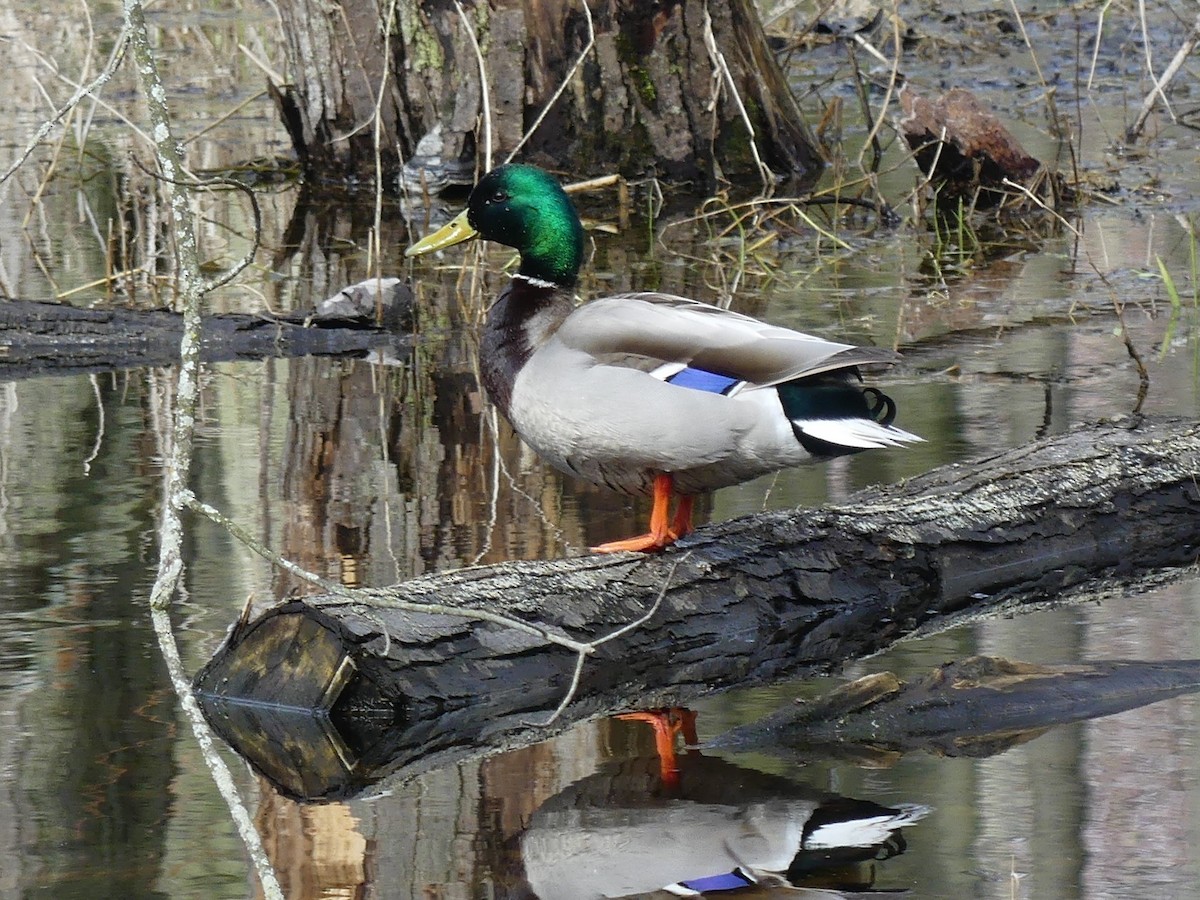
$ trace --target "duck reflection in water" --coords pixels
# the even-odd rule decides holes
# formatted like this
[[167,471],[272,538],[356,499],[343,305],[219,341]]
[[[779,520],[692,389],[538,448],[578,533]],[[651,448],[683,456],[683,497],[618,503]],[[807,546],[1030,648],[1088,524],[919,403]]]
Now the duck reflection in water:
[[725,760],[690,752],[676,760],[677,778],[665,780],[657,757],[638,758],[611,765],[552,796],[533,815],[521,841],[521,856],[529,886],[539,900],[580,900],[627,897],[663,891],[678,896],[711,896],[739,890],[753,895],[763,888],[793,886],[862,891],[874,884],[874,862],[900,854],[906,846],[900,829],[925,817],[930,808],[911,804],[887,806],[828,793],[783,777],[745,768]]

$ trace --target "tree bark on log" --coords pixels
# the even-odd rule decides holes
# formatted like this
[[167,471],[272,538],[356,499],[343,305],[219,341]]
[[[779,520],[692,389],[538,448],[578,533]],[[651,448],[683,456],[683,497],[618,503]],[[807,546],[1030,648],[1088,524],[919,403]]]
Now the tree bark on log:
[[[546,109],[550,110],[532,134],[522,158],[552,168],[591,174],[615,170],[632,177],[651,172],[670,180],[758,179],[759,169],[751,148],[751,135],[763,162],[778,174],[816,180],[822,165],[820,152],[768,44],[752,0],[651,2],[640,0],[588,0],[594,42],[589,51],[589,22],[578,0],[507,0],[463,5],[471,31],[454,4],[440,0],[399,0],[391,39],[385,43],[387,6],[374,0],[348,0],[330,7],[307,0],[287,0],[279,5],[287,42],[291,85],[272,85],[272,95],[310,182],[376,179],[376,141],[372,121],[378,106],[381,135],[379,153],[384,178],[390,186],[401,172],[436,188],[448,183],[471,184],[483,159],[481,118],[490,116],[494,162],[505,158]],[[486,110],[471,30],[479,43],[490,102]]]
[[[384,731],[360,730],[355,740],[358,769],[437,765],[480,748],[548,735],[582,718],[632,707],[683,704],[717,688],[819,672],[881,650],[900,638],[999,610],[1096,596],[1195,562],[1200,541],[1200,423],[1135,419],[1096,424],[970,463],[947,466],[906,482],[864,490],[836,507],[760,514],[701,529],[665,553],[511,563],[429,576],[368,593],[359,605],[328,597],[290,603],[235,631],[195,683],[218,720],[233,702],[306,709],[351,724],[357,709],[391,718]],[[575,653],[530,634],[470,619],[388,609],[390,600],[489,609],[586,641],[597,640],[643,615],[661,595],[661,605],[649,621],[588,654],[576,696],[551,730],[538,727],[567,694],[576,660]]]

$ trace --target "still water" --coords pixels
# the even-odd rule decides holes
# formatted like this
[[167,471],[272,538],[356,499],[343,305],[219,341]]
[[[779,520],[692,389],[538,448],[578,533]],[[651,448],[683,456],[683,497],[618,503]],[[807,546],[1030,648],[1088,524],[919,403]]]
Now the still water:
[[[815,882],[848,891],[906,889],[914,897],[1061,898],[1199,897],[1200,791],[1196,767],[1200,698],[1184,697],[1094,722],[1061,727],[993,757],[799,758],[786,752],[706,754],[685,760],[709,793],[673,819],[625,787],[654,764],[651,731],[639,722],[595,720],[540,745],[382,784],[350,802],[308,806],[286,799],[229,756],[289,897],[475,898],[608,896],[651,869],[638,822],[661,840],[702,846],[701,805],[728,808],[742,828],[771,821],[772,803],[813,804],[830,796],[930,808],[880,859],[851,861]],[[786,236],[752,259],[739,259],[700,227],[635,210],[621,233],[593,232],[594,254],[581,293],[652,287],[718,301],[735,285],[738,309],[833,338],[899,347],[908,361],[882,381],[901,409],[899,424],[929,441],[915,449],[866,455],[725,490],[700,510],[709,520],[840,500],[857,489],[1066,431],[1076,422],[1126,414],[1135,406],[1139,382],[1113,316],[1114,299],[1125,302],[1125,327],[1151,374],[1144,412],[1200,415],[1200,325],[1191,299],[1194,145],[1185,129],[1162,125],[1152,183],[1144,159],[1130,164],[1127,190],[1112,205],[1092,204],[1070,230],[1033,225],[996,251],[947,246],[920,229],[848,228],[838,249],[808,234]],[[172,372],[139,370],[0,382],[0,897],[255,897],[247,860],[172,695],[146,615]],[[397,209],[384,215],[385,269],[411,279],[421,315],[413,344],[386,362],[316,359],[211,365],[205,372],[194,490],[302,565],[349,585],[378,585],[470,564],[560,556],[633,531],[644,506],[580,486],[543,467],[492,414],[476,383],[473,320],[503,279],[491,274],[474,292],[457,259],[410,266],[398,257],[409,236]],[[945,661],[981,652],[1052,665],[1098,659],[1200,658],[1200,577],[1143,594],[976,624],[898,646],[820,682],[768,685],[712,697],[697,706],[700,741],[851,677],[886,669],[912,678]],[[365,251],[371,214],[363,205],[312,209],[282,188],[262,193],[269,235],[255,270],[211,298],[214,309],[300,309],[371,273]],[[84,225],[112,198],[93,180],[48,191],[29,227],[9,186],[0,222],[4,288],[12,297],[104,303],[105,254]],[[190,522],[186,589],[173,613],[190,671],[210,658],[245,603],[262,609],[298,588],[208,523]],[[203,122],[236,105],[254,70],[231,48],[270,26],[213,25],[204,67],[179,50],[177,73],[217,70],[220,90],[201,82],[195,117]],[[568,811],[616,808],[605,853],[596,841],[554,893],[539,848],[565,837]],[[268,109],[247,109],[197,146],[209,166],[247,159],[281,143]],[[200,239],[212,258],[229,260],[245,245],[246,211],[215,202]],[[1114,167],[1100,127],[1083,139],[1083,164],[1105,172]],[[1184,290],[1184,307],[1173,310],[1158,274],[1160,258]],[[590,218],[616,222],[613,198],[586,199]],[[1016,128],[1039,154],[1037,115],[1021,120]],[[480,271],[498,271],[509,256],[493,247]],[[893,186],[900,197],[913,175],[897,163]],[[753,896],[793,895],[794,889],[761,887]]]

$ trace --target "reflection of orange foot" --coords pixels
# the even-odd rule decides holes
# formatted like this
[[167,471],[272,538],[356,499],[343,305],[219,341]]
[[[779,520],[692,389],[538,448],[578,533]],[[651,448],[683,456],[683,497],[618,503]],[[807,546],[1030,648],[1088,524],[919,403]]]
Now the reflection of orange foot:
[[671,707],[620,714],[616,718],[627,721],[641,721],[650,724],[654,730],[656,750],[660,761],[660,774],[665,785],[676,789],[679,785],[679,770],[675,749],[676,737],[682,733],[685,746],[695,746],[698,742],[695,724],[696,712],[683,707]]

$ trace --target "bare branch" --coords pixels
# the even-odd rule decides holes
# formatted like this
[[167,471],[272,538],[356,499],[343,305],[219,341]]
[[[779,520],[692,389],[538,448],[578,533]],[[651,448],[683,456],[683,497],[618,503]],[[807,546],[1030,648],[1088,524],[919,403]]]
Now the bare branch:
[[749,136],[750,151],[763,183],[764,190],[770,190],[774,185],[774,175],[763,161],[758,150],[756,135],[753,125],[744,105],[724,56],[717,45],[713,31],[711,17],[706,3],[703,8],[704,34],[705,45],[720,79],[725,83],[738,110]]
[[564,76],[559,86],[518,143],[509,154],[505,161],[510,161],[538,128],[545,117],[553,107],[574,76],[579,67],[593,49],[595,38],[594,25],[589,6],[587,0],[581,0],[581,6],[587,23],[588,41]]
[[471,620],[484,621],[529,634],[578,653],[591,654],[595,644],[576,641],[559,632],[512,617],[501,615],[485,609],[457,607],[417,600],[407,600],[392,590],[358,590],[347,587],[308,571],[257,541],[249,532],[211,506],[196,498],[190,491],[185,491],[182,498],[183,505],[219,524],[246,547],[284,570],[332,595],[332,599],[316,599],[309,601],[318,606],[352,607],[358,609],[367,603],[376,608],[424,614],[453,616]]
[[[244,194],[250,203],[253,218],[252,245],[239,261],[223,274],[214,280],[208,281],[200,286],[200,294],[209,292],[230,282],[252,262],[261,243],[262,223],[261,209],[254,191],[244,184],[232,178],[224,177],[214,177],[201,180],[193,177],[180,186],[185,188],[189,186],[200,187],[228,186]],[[177,186],[177,180],[149,170],[135,157],[131,157],[134,164],[150,177],[173,186]]]
[[[1135,121],[1126,132],[1125,141],[1130,144],[1139,137],[1151,112],[1156,104],[1156,98],[1161,97],[1169,114],[1171,112],[1164,91],[1165,86],[1173,79],[1200,41],[1200,15],[1198,15],[1189,34],[1170,63],[1158,79],[1144,100],[1140,111]],[[1171,113],[1173,120],[1175,114]]]
[[123,59],[130,37],[128,27],[121,32],[107,65],[91,82],[78,88],[69,100],[41,125],[32,140],[16,158],[9,168],[0,176],[0,185],[8,180],[57,124],[80,103],[83,98],[91,95],[109,80]]

